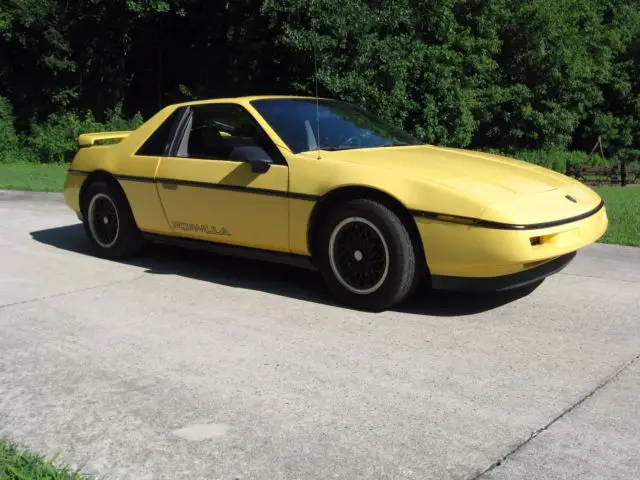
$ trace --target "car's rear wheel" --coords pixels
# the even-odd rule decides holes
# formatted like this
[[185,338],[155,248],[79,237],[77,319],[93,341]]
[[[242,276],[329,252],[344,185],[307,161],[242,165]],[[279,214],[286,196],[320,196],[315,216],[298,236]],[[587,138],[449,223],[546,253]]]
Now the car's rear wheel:
[[120,188],[103,181],[97,181],[90,184],[83,196],[82,213],[84,228],[97,254],[103,257],[113,259],[121,259],[134,255],[139,252],[144,243],[143,237],[137,226],[126,197]]
[[392,210],[377,202],[365,199],[357,199],[345,203],[324,218],[314,250],[318,265],[328,286],[341,302],[355,308],[374,311],[385,310],[402,301],[412,291],[419,269],[416,263],[417,257],[415,248],[406,227],[398,216]]

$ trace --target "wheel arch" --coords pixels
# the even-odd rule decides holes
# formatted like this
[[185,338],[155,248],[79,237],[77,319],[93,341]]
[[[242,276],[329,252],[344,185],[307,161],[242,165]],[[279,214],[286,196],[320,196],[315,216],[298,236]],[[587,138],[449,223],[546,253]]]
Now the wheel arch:
[[126,193],[114,175],[104,170],[95,170],[89,174],[82,184],[79,194],[79,203],[81,212],[85,204],[85,198],[86,192],[90,185],[98,181],[102,181],[119,189],[126,199],[127,198]]
[[393,211],[401,220],[407,229],[416,249],[416,253],[422,264],[428,272],[423,243],[415,220],[408,209],[400,200],[388,193],[372,187],[364,186],[344,186],[335,189],[325,194],[318,200],[311,213],[307,233],[308,249],[313,259],[316,247],[315,242],[323,217],[335,206],[348,201],[358,199],[368,199],[382,204]]

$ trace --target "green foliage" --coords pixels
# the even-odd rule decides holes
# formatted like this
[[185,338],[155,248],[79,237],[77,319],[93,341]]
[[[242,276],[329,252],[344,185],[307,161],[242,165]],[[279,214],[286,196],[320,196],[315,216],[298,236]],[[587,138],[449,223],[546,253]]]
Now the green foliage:
[[[236,0],[232,2],[181,0],[4,0],[0,13],[0,92],[13,104],[16,132],[20,135],[72,132],[93,122],[112,124],[114,109],[120,108],[117,118],[128,118],[140,110],[146,118],[168,103],[191,99],[253,94],[292,93],[314,94],[316,77],[321,95],[353,101],[431,143],[506,151],[533,150],[553,151],[570,150],[589,151],[601,135],[607,158],[634,155],[640,147],[640,0],[381,0]],[[29,142],[38,150],[38,158],[65,158],[67,136],[54,141],[60,144],[47,153],[37,139]],[[92,116],[70,117],[68,112],[92,112]],[[556,156],[551,164],[559,166],[567,160]]]
[[56,163],[43,164],[32,162],[12,162],[10,163],[0,163],[0,189],[27,191],[50,192],[62,192],[69,165]]
[[114,108],[105,110],[105,121],[101,131],[131,131],[137,129],[144,121],[142,115],[139,111],[132,118],[125,118],[125,117],[122,111],[122,104],[117,104]]
[[99,123],[95,121],[92,114],[89,112],[82,118],[73,113],[53,114],[42,124],[33,124],[31,135],[25,141],[27,148],[33,151],[39,162],[46,163],[58,163],[70,161],[70,157],[77,149],[77,138],[82,132],[100,131]]
[[0,440],[0,479],[5,480],[86,480],[90,478],[81,474],[81,473],[58,461],[56,456],[50,460],[38,455],[35,455],[14,445]]
[[6,98],[0,97],[0,163],[7,162],[13,160],[18,150],[18,138],[14,129],[13,120],[12,109]]
[[25,140],[25,147],[31,151],[39,162],[50,163],[69,162],[77,150],[78,146],[77,140],[79,135],[83,133],[110,131],[135,130],[142,122],[142,117],[138,114],[131,119],[125,119],[121,117],[120,109],[116,108],[107,112],[105,123],[97,122],[90,111],[82,115],[70,112],[61,114],[52,114],[43,124],[33,124],[31,133]]
[[625,166],[627,177],[627,182],[632,183],[640,183],[640,161],[627,162]]
[[489,71],[495,68],[495,62],[485,56],[497,52],[498,45],[494,31],[482,27],[483,17],[492,8],[479,2],[423,2],[391,1],[373,4],[364,0],[336,2],[328,0],[316,1],[309,5],[303,0],[267,0],[263,7],[273,26],[284,25],[276,40],[297,58],[294,68],[298,71],[294,88],[310,95],[314,90],[314,68],[316,58],[318,65],[318,79],[327,94],[360,104],[430,142],[464,146],[470,144],[477,125],[474,111],[479,108],[480,88]]
[[595,190],[605,200],[609,222],[609,226],[607,231],[601,240],[604,243],[608,243],[635,246],[640,247],[640,207],[640,188],[634,187],[600,187]]
[[619,161],[623,161],[630,165],[634,163],[640,163],[640,149],[623,148],[619,150],[616,154],[615,159]]
[[583,164],[596,165],[608,164],[600,155],[594,155],[590,161],[587,153],[579,151],[570,151],[562,149],[550,149],[548,150],[526,150],[517,152],[513,157],[563,173],[566,172],[567,165],[572,165],[574,166]]

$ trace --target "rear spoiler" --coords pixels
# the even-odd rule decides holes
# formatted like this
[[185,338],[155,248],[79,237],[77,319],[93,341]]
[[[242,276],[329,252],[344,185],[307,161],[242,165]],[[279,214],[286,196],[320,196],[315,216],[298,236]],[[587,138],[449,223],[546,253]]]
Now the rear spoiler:
[[116,131],[112,132],[107,132],[89,133],[81,134],[78,138],[78,142],[81,147],[88,147],[93,146],[96,142],[107,141],[120,141],[130,135],[132,131]]

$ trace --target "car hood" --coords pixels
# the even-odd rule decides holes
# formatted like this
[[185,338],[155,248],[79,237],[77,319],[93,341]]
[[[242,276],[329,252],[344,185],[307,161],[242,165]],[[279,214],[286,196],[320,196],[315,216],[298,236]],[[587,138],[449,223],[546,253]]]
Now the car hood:
[[[497,155],[467,150],[426,145],[412,146],[345,150],[327,153],[332,159],[358,163],[402,175],[415,180],[431,184],[437,184],[455,191],[483,206],[482,217],[498,221],[525,221],[529,223],[543,222],[582,214],[598,205],[600,198],[592,190],[571,178],[548,169],[529,163]],[[572,196],[577,202],[568,201],[566,195]]]

